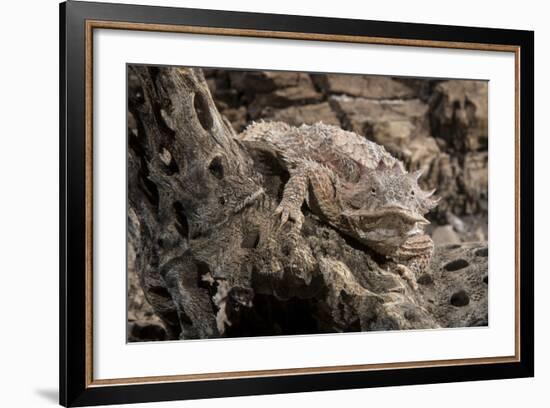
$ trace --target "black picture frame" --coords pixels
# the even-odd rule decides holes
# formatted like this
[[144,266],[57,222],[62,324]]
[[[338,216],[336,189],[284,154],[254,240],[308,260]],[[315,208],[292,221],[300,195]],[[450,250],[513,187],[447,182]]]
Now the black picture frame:
[[[60,328],[60,403],[65,406],[78,406],[128,403],[313,391],[527,377],[534,376],[534,32],[528,31],[373,21],[159,7],[68,1],[60,5]],[[517,244],[522,247],[518,262],[520,283],[517,304],[519,313],[518,336],[518,361],[475,364],[446,365],[361,371],[333,372],[223,379],[94,386],[87,371],[87,310],[90,302],[86,279],[87,231],[86,157],[87,153],[86,138],[86,39],[87,21],[102,21],[187,26],[260,31],[348,36],[449,43],[480,44],[517,47],[519,59],[518,96],[519,127],[522,143],[517,151],[516,164],[520,171],[519,189],[515,193],[522,199]]]

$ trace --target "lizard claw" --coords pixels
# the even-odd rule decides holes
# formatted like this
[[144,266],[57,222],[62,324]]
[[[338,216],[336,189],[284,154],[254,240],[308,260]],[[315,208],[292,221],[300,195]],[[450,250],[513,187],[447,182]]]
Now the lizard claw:
[[294,222],[297,229],[300,230],[302,226],[304,218],[303,213],[302,215],[301,209],[295,209],[289,206],[283,205],[285,204],[280,204],[275,211],[275,215],[280,215],[280,224],[279,229],[281,228],[290,220]]
[[414,291],[418,290],[418,285],[417,285],[414,273],[406,266],[401,264],[398,264],[396,268],[396,269],[399,274],[409,285]]

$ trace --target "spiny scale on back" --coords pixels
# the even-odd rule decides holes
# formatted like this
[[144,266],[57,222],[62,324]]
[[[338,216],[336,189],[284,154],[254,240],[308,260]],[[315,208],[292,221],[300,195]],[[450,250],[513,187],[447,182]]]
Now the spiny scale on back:
[[280,216],[282,225],[289,220],[294,221],[296,228],[300,229],[304,218],[300,208],[305,201],[311,210],[339,231],[360,241],[380,253],[397,262],[406,269],[404,274],[408,274],[408,266],[415,272],[421,272],[428,264],[433,252],[433,242],[423,231],[423,226],[429,223],[423,216],[437,205],[438,200],[432,197],[433,193],[421,190],[417,183],[421,172],[407,173],[402,163],[387,152],[385,148],[354,133],[320,123],[295,127],[279,122],[259,122],[250,124],[237,138],[252,154],[259,153],[270,156],[289,172],[289,179],[285,186],[281,201],[276,211]]
[[299,127],[294,127],[282,122],[252,122],[238,137],[250,147],[257,147],[263,150],[271,150],[291,168],[300,164],[305,160],[312,160],[320,164],[328,165],[336,170],[340,177],[352,178],[358,170],[354,164],[358,163],[368,168],[375,169],[381,160],[389,167],[393,167],[396,161],[403,170],[403,164],[388,153],[385,148],[353,132],[343,130],[335,126],[323,124],[319,122],[313,125],[303,125]]

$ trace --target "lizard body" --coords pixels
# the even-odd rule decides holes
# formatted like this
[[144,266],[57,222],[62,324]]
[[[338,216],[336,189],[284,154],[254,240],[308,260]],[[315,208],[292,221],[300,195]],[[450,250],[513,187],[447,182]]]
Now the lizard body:
[[310,210],[340,232],[357,240],[397,263],[398,267],[413,285],[411,275],[418,275],[427,267],[433,252],[433,242],[423,229],[428,222],[423,216],[437,205],[438,200],[433,197],[433,192],[423,191],[418,185],[419,172],[408,173],[401,162],[387,152],[385,148],[354,133],[321,123],[293,127],[281,122],[258,122],[251,125],[236,138],[254,154],[268,155],[288,172],[289,178],[285,186],[280,203],[275,212],[280,215],[282,225],[291,219],[300,230],[304,219],[301,207],[305,201]]

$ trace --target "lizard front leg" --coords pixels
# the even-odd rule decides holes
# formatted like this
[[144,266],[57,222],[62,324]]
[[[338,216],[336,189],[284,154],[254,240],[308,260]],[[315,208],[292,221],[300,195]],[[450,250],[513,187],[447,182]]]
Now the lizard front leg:
[[304,220],[304,215],[302,214],[301,207],[306,197],[307,189],[309,181],[309,172],[308,168],[304,166],[291,171],[290,177],[284,188],[282,200],[275,211],[275,214],[280,215],[281,225],[282,227],[289,219],[294,221],[296,229],[300,230]]
[[333,171],[326,167],[312,161],[305,161],[301,166],[291,171],[290,177],[284,188],[283,197],[275,212],[281,216],[281,226],[290,219],[294,221],[298,231],[300,230],[304,220],[304,215],[302,214],[301,207],[305,199],[311,211],[324,218],[333,225],[337,224],[338,214],[338,208],[335,190],[337,182],[337,178]]
[[417,278],[425,272],[429,266],[433,255],[434,245],[432,239],[427,235],[423,234],[407,239],[396,251],[393,258],[397,260],[397,265],[396,270],[407,282],[415,291],[418,287],[416,282]]

